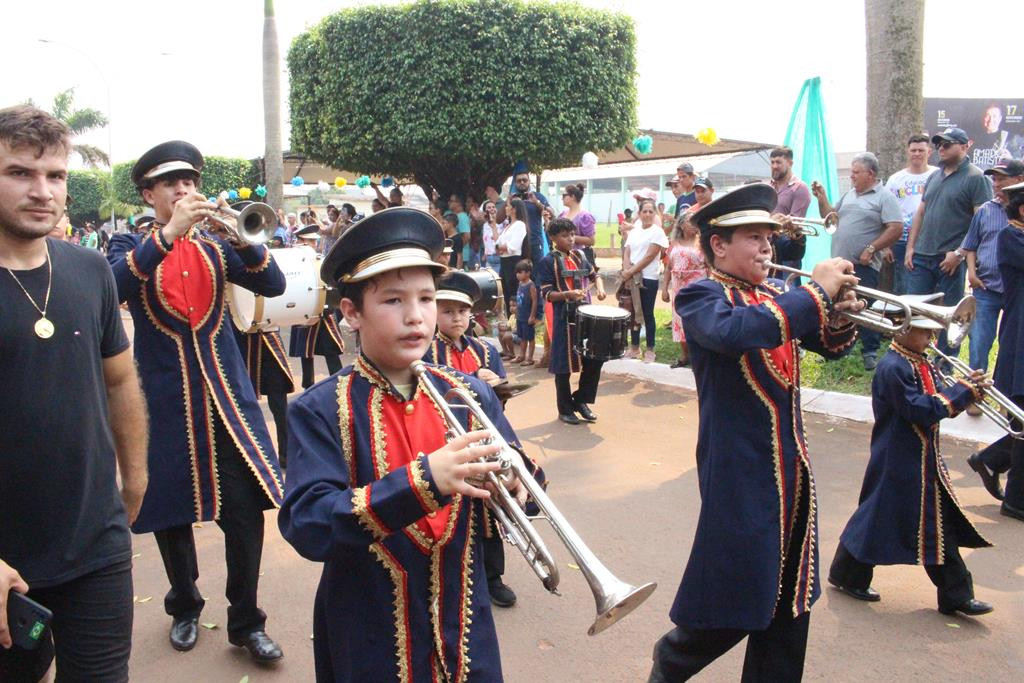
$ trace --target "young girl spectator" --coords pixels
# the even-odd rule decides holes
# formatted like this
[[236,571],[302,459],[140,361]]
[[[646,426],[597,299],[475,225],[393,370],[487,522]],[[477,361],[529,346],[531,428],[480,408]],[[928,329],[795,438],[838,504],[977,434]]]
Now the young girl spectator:
[[[668,266],[663,276],[662,300],[671,303],[680,289],[706,276],[706,265],[699,243],[699,230],[689,219],[689,213],[684,213],[676,220],[672,234],[672,240],[668,250]],[[672,306],[672,339],[680,344],[680,355],[678,360],[669,367],[675,368],[689,366],[689,354],[681,319]]]
[[518,283],[516,299],[517,322],[516,331],[519,347],[518,355],[510,362],[519,363],[524,367],[533,365],[536,330],[535,328],[539,311],[539,300],[538,289],[532,279],[532,264],[527,258],[518,262],[515,268],[515,273]]

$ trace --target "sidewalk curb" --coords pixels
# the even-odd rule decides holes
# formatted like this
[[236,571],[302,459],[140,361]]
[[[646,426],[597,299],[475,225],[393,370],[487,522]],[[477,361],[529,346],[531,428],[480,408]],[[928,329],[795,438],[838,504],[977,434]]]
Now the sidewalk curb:
[[[866,423],[874,423],[870,397],[807,388],[801,390],[802,407],[806,412]],[[603,367],[603,373],[629,376],[638,379],[696,391],[694,373],[688,368],[673,369],[662,363],[647,363],[634,359],[622,359],[606,362]],[[941,433],[945,436],[974,442],[992,443],[1006,434],[990,420],[982,416],[976,417],[962,413],[955,418],[943,420],[941,424]]]

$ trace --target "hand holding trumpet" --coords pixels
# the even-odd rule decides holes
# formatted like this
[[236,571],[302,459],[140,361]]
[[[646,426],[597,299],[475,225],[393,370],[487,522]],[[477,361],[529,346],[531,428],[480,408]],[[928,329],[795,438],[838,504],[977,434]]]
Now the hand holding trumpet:
[[171,218],[161,231],[164,240],[168,243],[183,235],[195,224],[214,214],[215,208],[206,197],[197,192],[191,192],[175,202]]

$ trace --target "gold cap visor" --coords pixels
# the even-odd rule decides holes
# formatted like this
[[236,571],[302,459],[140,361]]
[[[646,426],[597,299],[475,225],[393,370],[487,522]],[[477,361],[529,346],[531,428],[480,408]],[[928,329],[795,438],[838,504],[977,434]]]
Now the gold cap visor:
[[199,175],[199,171],[192,166],[189,162],[181,160],[173,160],[157,165],[144,174],[144,179],[150,179],[173,172],[183,170],[190,171]]
[[466,293],[450,290],[441,289],[436,292],[435,297],[436,300],[454,301],[455,302],[464,304],[471,307],[474,305],[474,301]]
[[388,271],[411,267],[426,267],[441,273],[446,271],[447,267],[431,259],[429,254],[426,250],[412,247],[406,247],[378,253],[358,263],[352,271],[342,276],[341,281],[346,283],[362,281]]
[[711,226],[717,228],[726,228],[743,226],[748,225],[766,225],[774,229],[781,227],[781,223],[773,218],[767,211],[759,210],[745,210],[729,213],[712,219],[707,223]]

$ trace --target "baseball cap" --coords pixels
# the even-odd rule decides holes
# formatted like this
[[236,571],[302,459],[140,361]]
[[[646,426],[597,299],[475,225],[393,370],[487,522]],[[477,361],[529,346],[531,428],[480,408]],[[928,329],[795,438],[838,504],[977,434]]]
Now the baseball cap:
[[944,141],[948,141],[960,144],[968,144],[969,140],[967,135],[962,129],[955,127],[951,127],[944,130],[943,132],[932,137],[931,141],[934,146],[940,144]]
[[693,166],[688,162],[683,162],[677,167],[677,171],[688,174],[693,174],[694,170]]
[[1011,177],[1024,175],[1024,162],[1011,159],[1005,159],[999,161],[992,167],[984,171],[984,175],[993,175],[997,174]]
[[657,200],[657,192],[654,190],[646,187],[634,192],[633,197],[639,200]]
[[678,178],[674,177],[666,181],[665,186],[666,187],[671,187],[675,185],[679,182]]

